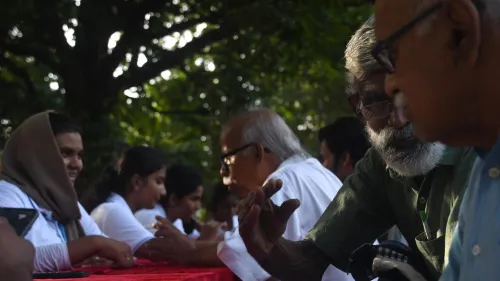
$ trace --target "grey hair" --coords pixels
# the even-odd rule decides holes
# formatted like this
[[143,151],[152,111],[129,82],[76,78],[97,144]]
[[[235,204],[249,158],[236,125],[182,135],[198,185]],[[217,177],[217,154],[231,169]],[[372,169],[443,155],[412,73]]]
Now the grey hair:
[[353,88],[356,81],[362,81],[367,79],[371,73],[383,71],[383,67],[374,59],[371,52],[377,41],[375,35],[374,29],[375,19],[372,15],[355,33],[351,38],[347,45],[345,52],[345,67],[347,71],[347,83],[348,85],[347,94],[357,91]]
[[246,111],[243,115],[248,115],[248,119],[245,123],[242,129],[242,141],[245,143],[258,143],[272,152],[278,159],[280,164],[291,157],[299,155],[300,156],[307,157],[308,155],[301,146],[300,141],[283,119],[276,113],[266,108],[259,108],[255,107]]

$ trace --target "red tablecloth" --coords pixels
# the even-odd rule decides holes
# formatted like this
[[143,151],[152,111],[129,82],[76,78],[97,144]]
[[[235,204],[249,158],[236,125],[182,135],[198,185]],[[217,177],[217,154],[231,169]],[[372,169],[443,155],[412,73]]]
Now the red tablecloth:
[[191,267],[178,266],[165,263],[152,263],[148,261],[136,261],[134,267],[129,269],[112,269],[108,266],[90,267],[79,269],[74,269],[77,271],[87,271],[92,274],[88,277],[84,278],[66,279],[37,279],[40,281],[46,280],[73,281],[116,281],[122,280],[143,281],[170,281],[174,280],[191,281],[234,281],[234,275],[229,269],[225,268]]

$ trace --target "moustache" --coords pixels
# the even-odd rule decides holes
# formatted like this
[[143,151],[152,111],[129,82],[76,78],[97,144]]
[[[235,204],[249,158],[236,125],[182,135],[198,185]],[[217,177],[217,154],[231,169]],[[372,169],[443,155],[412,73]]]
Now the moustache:
[[413,131],[413,127],[411,123],[406,123],[402,128],[398,129],[392,127],[388,127],[384,129],[384,134],[386,141],[386,148],[391,146],[395,143],[402,141],[409,140],[415,138]]

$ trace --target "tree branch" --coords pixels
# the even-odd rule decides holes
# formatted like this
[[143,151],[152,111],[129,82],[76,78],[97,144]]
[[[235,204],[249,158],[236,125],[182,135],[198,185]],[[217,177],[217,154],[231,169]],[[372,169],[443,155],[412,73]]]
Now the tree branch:
[[31,79],[30,76],[26,70],[21,67],[20,67],[10,60],[3,55],[1,56],[0,57],[0,65],[2,65],[6,68],[13,74],[23,81],[26,89],[31,95],[32,99],[38,96],[37,94],[38,94],[35,88],[35,85]]
[[152,39],[162,38],[177,32],[181,32],[191,28],[198,24],[206,22],[214,23],[217,20],[221,20],[221,15],[214,13],[209,16],[193,19],[174,25],[169,28],[164,28],[158,32],[154,32],[151,30],[146,30],[141,27],[142,31],[135,31],[131,30],[124,33],[121,39],[117,43],[111,54],[104,59],[103,62],[104,73],[113,71],[119,64],[130,49],[137,47],[138,43],[145,45],[146,42],[151,44]]
[[143,83],[155,77],[164,70],[173,68],[181,65],[187,57],[199,52],[206,46],[231,36],[235,31],[232,26],[225,24],[227,25],[222,25],[217,29],[209,31],[200,36],[184,46],[173,51],[166,51],[158,61],[154,63],[149,63],[140,68],[135,71],[128,71],[121,76],[115,81],[120,89],[126,89]]

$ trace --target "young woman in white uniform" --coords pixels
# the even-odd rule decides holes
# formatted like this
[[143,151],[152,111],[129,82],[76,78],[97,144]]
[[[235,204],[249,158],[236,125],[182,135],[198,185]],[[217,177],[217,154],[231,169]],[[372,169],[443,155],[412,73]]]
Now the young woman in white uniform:
[[[153,233],[157,232],[153,225],[157,222],[155,217],[160,216],[166,218],[183,233],[185,234],[183,223],[190,223],[194,218],[195,213],[201,208],[201,202],[203,194],[203,182],[202,175],[192,168],[187,166],[179,165],[173,165],[167,169],[167,176],[165,184],[166,191],[166,195],[162,197],[154,209],[144,209],[137,212],[136,217],[146,229]],[[194,238],[198,238],[200,234],[196,229],[188,236]]]
[[160,150],[149,147],[138,146],[128,150],[116,166],[108,169],[92,191],[94,196],[87,202],[87,208],[91,209],[96,206],[90,214],[100,228],[107,236],[128,244],[136,257],[153,260],[163,260],[163,254],[167,252],[167,243],[161,238],[157,238],[136,219],[134,213],[142,209],[153,209],[161,197],[166,194],[165,186],[166,170],[166,160],[164,155]]
[[34,271],[50,272],[70,269],[74,265],[78,264],[94,256],[99,256],[114,261],[121,266],[131,266],[133,261],[130,248],[123,243],[104,237],[98,227],[79,203],[74,187],[75,180],[83,167],[82,155],[83,147],[81,132],[78,126],[67,116],[53,112],[42,112],[28,118],[13,132],[3,151],[1,163],[2,169],[0,175],[0,207],[11,208],[25,208],[37,210],[39,214],[31,229],[24,238],[30,241],[36,248],[34,263]]

